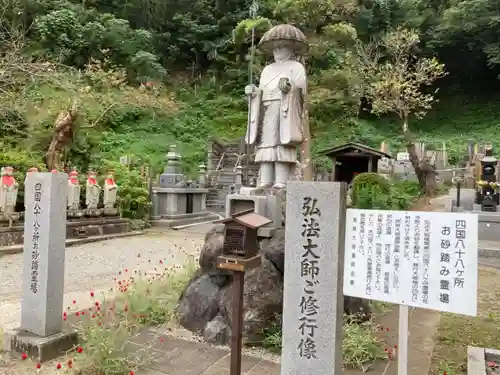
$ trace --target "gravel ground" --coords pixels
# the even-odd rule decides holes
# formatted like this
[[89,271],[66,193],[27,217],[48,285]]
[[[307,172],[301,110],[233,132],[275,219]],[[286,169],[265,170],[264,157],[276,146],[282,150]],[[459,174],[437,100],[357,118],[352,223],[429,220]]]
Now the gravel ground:
[[[152,270],[160,259],[164,260],[166,266],[183,264],[189,255],[197,256],[203,243],[203,234],[187,233],[182,231],[154,230],[141,236],[122,238],[70,247],[66,250],[65,275],[65,305],[69,306],[76,299],[80,308],[91,304],[89,291],[107,294],[114,285],[114,277],[121,271],[139,269],[143,271]],[[14,328],[19,325],[20,313],[20,301],[22,290],[22,253],[0,257],[0,327],[7,329]]]

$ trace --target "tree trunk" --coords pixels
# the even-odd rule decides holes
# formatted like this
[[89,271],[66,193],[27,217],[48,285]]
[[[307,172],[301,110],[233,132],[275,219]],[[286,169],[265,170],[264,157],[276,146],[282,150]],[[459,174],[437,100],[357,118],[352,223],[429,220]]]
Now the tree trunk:
[[425,157],[421,160],[419,160],[416,149],[414,141],[410,139],[409,133],[406,134],[407,140],[407,150],[419,184],[421,188],[426,196],[433,196],[437,190],[436,174],[434,166],[432,165],[427,157]]
[[66,111],[61,111],[54,124],[53,136],[46,155],[46,164],[49,171],[54,169],[58,170],[62,169],[61,159],[64,148],[72,144],[73,136],[73,127],[78,115],[75,102],[73,103],[73,107]]

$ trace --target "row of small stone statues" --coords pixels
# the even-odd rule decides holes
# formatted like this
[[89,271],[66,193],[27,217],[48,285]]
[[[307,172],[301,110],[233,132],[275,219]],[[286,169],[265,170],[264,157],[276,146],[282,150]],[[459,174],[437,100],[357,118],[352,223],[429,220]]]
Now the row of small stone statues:
[[[97,173],[89,170],[86,182],[85,210],[80,208],[80,200],[81,188],[78,177],[78,173],[75,169],[69,173],[67,190],[67,213],[68,217],[76,218],[84,216],[96,217],[101,215],[112,216],[118,215],[118,210],[116,206],[118,187],[114,179],[114,174],[110,172],[104,182],[104,187],[100,186],[97,180]],[[0,221],[15,221],[19,219],[19,213],[15,212],[19,185],[13,175],[14,170],[11,166],[1,168],[1,174],[0,188]],[[103,190],[103,208],[99,208],[100,197]],[[27,173],[34,173],[39,172],[38,168],[30,168]]]

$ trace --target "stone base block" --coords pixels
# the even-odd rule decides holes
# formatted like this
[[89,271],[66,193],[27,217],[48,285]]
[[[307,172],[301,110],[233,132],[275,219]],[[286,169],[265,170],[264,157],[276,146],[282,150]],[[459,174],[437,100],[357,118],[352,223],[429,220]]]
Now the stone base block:
[[245,210],[252,209],[256,213],[273,221],[273,222],[266,226],[277,228],[277,229],[282,228],[283,223],[282,199],[281,195],[250,195],[235,194],[231,195],[227,195],[226,199],[225,218],[229,217],[234,214]]
[[100,209],[87,208],[85,211],[85,215],[89,217],[98,217],[102,215],[103,211],[104,210]]
[[265,191],[263,188],[259,187],[254,187],[242,186],[239,190],[239,194],[242,195],[247,195],[252,196],[259,195],[263,195]]
[[9,352],[14,353],[25,353],[35,361],[42,362],[48,361],[58,357],[74,347],[77,343],[77,333],[74,331],[66,331],[46,337],[40,337],[24,331],[18,330],[9,331],[4,333],[4,349]]
[[67,217],[70,218],[80,218],[84,216],[84,214],[83,210],[69,209],[71,210],[67,210]]
[[174,228],[192,224],[196,224],[201,223],[215,221],[220,219],[219,215],[208,211],[204,211],[206,212],[201,212],[188,214],[168,215],[164,215],[156,216],[152,217],[151,223],[152,227]]
[[105,208],[107,207],[103,208],[103,212],[105,216],[118,216],[119,213],[117,208]]

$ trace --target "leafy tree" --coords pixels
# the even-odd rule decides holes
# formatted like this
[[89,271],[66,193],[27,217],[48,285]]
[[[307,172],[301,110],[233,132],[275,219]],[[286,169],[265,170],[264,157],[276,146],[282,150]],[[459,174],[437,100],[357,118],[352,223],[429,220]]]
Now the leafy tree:
[[500,41],[498,37],[500,33],[500,21],[498,3],[496,0],[461,0],[453,2],[452,6],[444,10],[440,23],[435,27],[432,42],[435,47],[454,47],[461,46],[457,52],[461,53],[464,49],[469,51],[476,55],[476,62],[478,57],[485,56],[488,66],[492,67],[500,65]]
[[403,133],[407,141],[407,147],[413,167],[422,188],[427,195],[433,194],[436,189],[435,174],[427,158],[419,160],[414,143],[411,138],[408,124],[411,114],[417,118],[422,118],[436,100],[434,95],[436,90],[426,90],[437,80],[446,75],[445,68],[435,57],[421,57],[416,54],[417,48],[420,41],[418,34],[414,31],[400,28],[383,36],[380,40],[365,44],[358,43],[357,63],[366,83],[364,94],[370,101],[372,113],[379,115],[394,113],[401,119]]

